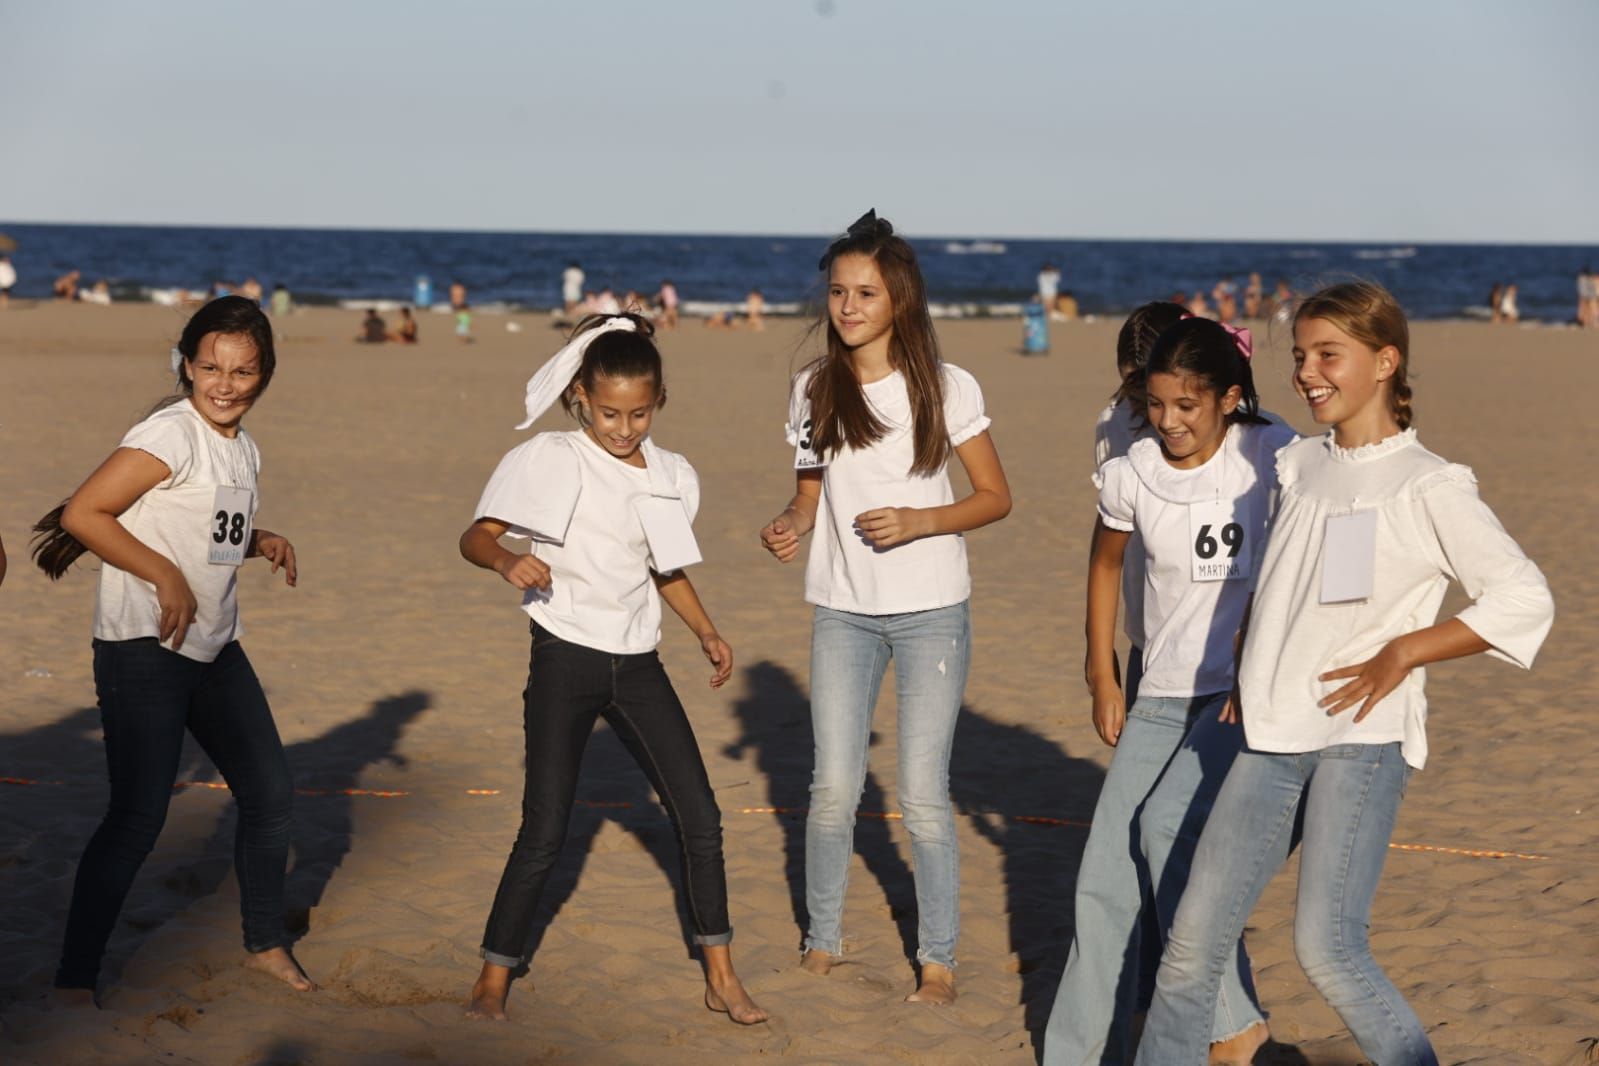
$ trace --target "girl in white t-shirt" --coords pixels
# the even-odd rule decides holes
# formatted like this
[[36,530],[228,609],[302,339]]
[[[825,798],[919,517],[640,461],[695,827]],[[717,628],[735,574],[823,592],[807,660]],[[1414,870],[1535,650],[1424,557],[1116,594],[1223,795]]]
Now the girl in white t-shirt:
[[[949,796],[948,765],[970,657],[969,578],[962,534],[1006,516],[1011,497],[973,376],[941,360],[914,251],[870,211],[828,248],[819,266],[827,274],[826,353],[806,366],[792,382],[786,436],[796,450],[797,491],[785,510],[761,530],[763,544],[783,563],[797,556],[799,537],[816,528],[805,580],[806,600],[815,605],[811,659],[812,717],[816,756],[806,834],[806,892],[809,922],[802,965],[810,973],[826,974],[843,950],[842,915],[856,809],[864,783],[873,708],[890,657],[895,663],[898,704],[900,806],[912,843],[918,912],[919,985],[909,1000],[947,1005],[955,999],[954,972],[959,910],[957,844]],[[945,468],[951,453],[961,460],[974,490],[956,502]]]
[[[564,843],[583,750],[597,718],[603,716],[649,778],[677,831],[683,854],[687,902],[706,970],[705,1006],[747,1025],[767,1018],[746,992],[732,966],[720,814],[692,728],[657,654],[662,600],[693,630],[714,670],[710,687],[719,688],[731,674],[733,658],[681,567],[700,560],[690,527],[699,503],[698,477],[684,457],[657,447],[648,437],[656,411],[666,400],[661,361],[648,321],[631,313],[586,318],[567,345],[528,382],[526,428],[557,401],[581,423],[577,431],[540,433],[503,457],[459,543],[463,557],[521,589],[532,635],[528,684],[523,694],[526,753],[522,822],[495,897],[482,944],[483,968],[472,991],[468,1016],[504,1020],[511,974],[529,961],[528,942],[542,891]],[[534,540],[530,554],[515,554],[498,543],[503,536]]]
[[[1437,1063],[1420,1021],[1373,959],[1368,941],[1370,909],[1406,782],[1426,759],[1424,665],[1483,652],[1529,668],[1553,621],[1553,604],[1545,580],[1479,498],[1471,470],[1447,462],[1423,448],[1411,426],[1408,329],[1402,310],[1383,287],[1365,282],[1335,285],[1306,298],[1294,316],[1294,384],[1316,422],[1332,432],[1285,447],[1278,459],[1281,500],[1257,583],[1238,677],[1246,742],[1216,801],[1172,927],[1137,1062],[1171,1066],[1206,1062],[1205,1025],[1214,1010],[1217,981],[1233,957],[1233,945],[1258,898],[1303,829],[1295,926],[1295,951],[1310,980],[1339,1014],[1367,1058],[1385,1065]],[[1451,577],[1475,600],[1451,621],[1433,623]]]
[[[1222,714],[1234,683],[1234,649],[1263,547],[1276,492],[1275,455],[1295,434],[1261,416],[1252,379],[1249,334],[1202,318],[1187,318],[1166,329],[1151,348],[1144,371],[1147,423],[1155,432],[1100,469],[1099,517],[1089,568],[1087,634],[1095,729],[1116,750],[1101,790],[1077,879],[1073,942],[1046,1033],[1044,1062],[1053,1066],[1124,1061],[1131,1047],[1131,1017],[1147,1003],[1152,974],[1140,972],[1145,900],[1153,906],[1155,932],[1163,936],[1181,896],[1191,858],[1214,797],[1244,740],[1236,719]],[[1264,1022],[1241,943],[1227,970],[1210,1033],[1218,1059],[1247,1061],[1265,1038]],[[1128,707],[1114,665],[1115,616],[1124,556],[1136,533],[1144,577],[1137,593],[1146,643],[1138,695]]]
[[285,538],[254,526],[260,454],[241,423],[274,376],[275,356],[271,323],[251,300],[231,295],[207,303],[187,323],[173,354],[179,394],[128,431],[119,446],[65,503],[35,525],[34,559],[52,579],[59,578],[86,549],[102,559],[93,633],[94,674],[106,744],[110,789],[109,809],[79,862],[55,986],[59,999],[92,1002],[105,946],[134,878],[161,831],[178,769],[185,731],[192,734],[223,775],[239,806],[235,856],[248,965],[303,991],[315,987],[292,957],[283,919],[283,892],[291,822],[292,780],[263,689],[238,641],[242,633],[236,600],[237,568],[248,557],[264,557],[294,585],[298,577],[294,550]]

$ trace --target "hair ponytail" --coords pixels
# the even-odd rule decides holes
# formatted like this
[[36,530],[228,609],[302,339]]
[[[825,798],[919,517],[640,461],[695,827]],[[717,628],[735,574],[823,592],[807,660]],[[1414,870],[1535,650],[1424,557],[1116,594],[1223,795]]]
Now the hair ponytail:
[[626,379],[648,378],[655,384],[658,408],[665,405],[666,397],[662,359],[653,338],[654,328],[650,321],[638,314],[629,312],[615,315],[591,314],[580,321],[571,336],[575,338],[617,318],[629,319],[633,324],[633,330],[615,329],[593,339],[584,350],[581,363],[559,398],[562,409],[586,427],[589,423],[576,396],[576,388],[580,385],[591,395],[599,378]]

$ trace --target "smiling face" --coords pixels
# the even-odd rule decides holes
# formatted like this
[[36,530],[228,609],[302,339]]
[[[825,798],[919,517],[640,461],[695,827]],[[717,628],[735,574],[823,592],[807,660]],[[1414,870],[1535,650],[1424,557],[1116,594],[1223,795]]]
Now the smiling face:
[[582,405],[588,422],[585,432],[611,455],[636,466],[644,465],[638,450],[649,430],[660,401],[660,385],[652,376],[618,378],[601,376],[595,378],[592,389],[587,389],[580,383],[575,386],[576,397]]
[[1192,373],[1155,372],[1149,375],[1147,382],[1147,415],[1149,423],[1158,433],[1162,448],[1169,463],[1178,468],[1192,468],[1202,465],[1216,453],[1225,438],[1228,426],[1227,417],[1238,407],[1243,391],[1236,385],[1220,394],[1208,387],[1204,380]]
[[1306,318],[1295,322],[1293,355],[1295,363],[1294,386],[1318,424],[1334,426],[1337,443],[1347,446],[1376,442],[1400,429],[1392,413],[1388,384],[1399,362],[1399,351],[1390,345],[1376,350],[1352,336],[1325,318]]
[[872,257],[860,254],[845,254],[835,257],[829,268],[828,307],[830,323],[848,349],[857,354],[885,354],[893,331],[893,304],[877,264]]
[[201,338],[195,357],[186,361],[184,371],[193,383],[191,403],[199,414],[218,432],[227,437],[236,437],[240,421],[253,404],[261,386],[260,357],[254,342],[245,334],[208,333]]

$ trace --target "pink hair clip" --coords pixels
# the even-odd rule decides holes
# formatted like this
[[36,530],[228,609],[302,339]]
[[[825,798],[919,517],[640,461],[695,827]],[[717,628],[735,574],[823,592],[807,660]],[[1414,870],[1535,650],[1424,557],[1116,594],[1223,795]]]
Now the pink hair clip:
[[[1225,323],[1216,323],[1232,337],[1233,341],[1241,356],[1247,361],[1252,361],[1253,347],[1252,334],[1248,327],[1234,327]],[[1185,310],[1179,320],[1200,317],[1195,315],[1190,311]]]

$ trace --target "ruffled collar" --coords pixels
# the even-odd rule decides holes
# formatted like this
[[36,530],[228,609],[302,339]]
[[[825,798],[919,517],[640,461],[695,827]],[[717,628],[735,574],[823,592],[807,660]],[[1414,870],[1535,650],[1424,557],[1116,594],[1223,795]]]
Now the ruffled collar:
[[1413,427],[1402,430],[1379,441],[1350,448],[1341,447],[1335,443],[1333,431],[1329,431],[1324,438],[1326,450],[1330,458],[1337,462],[1348,463],[1360,463],[1382,458],[1417,443],[1417,433]]
[[1173,466],[1166,460],[1157,435],[1140,438],[1133,443],[1128,452],[1128,460],[1144,485],[1158,497],[1173,503],[1190,503],[1214,498],[1220,490],[1220,482],[1216,473],[1241,446],[1242,425],[1235,423],[1229,427],[1221,445],[1213,456],[1199,467],[1181,469]]

